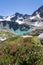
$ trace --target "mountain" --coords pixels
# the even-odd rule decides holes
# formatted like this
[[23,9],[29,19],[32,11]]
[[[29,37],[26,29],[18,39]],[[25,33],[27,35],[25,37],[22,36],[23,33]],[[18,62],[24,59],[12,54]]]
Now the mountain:
[[37,8],[39,9],[35,11],[32,15],[33,16],[34,16],[38,13],[40,16],[41,17],[43,18],[43,5],[39,8]]
[[43,24],[43,6],[42,6],[36,10],[32,15],[24,14],[22,14],[18,13],[18,12],[13,15],[4,17],[5,16],[0,16],[0,28],[3,28],[16,30],[18,29],[23,30],[28,30],[32,27],[30,26],[36,27],[40,27],[41,26],[42,28]]
[[4,28],[18,30],[16,29],[25,30],[29,29],[29,26],[25,24],[24,25],[24,20],[30,16],[26,14],[25,15],[18,13],[13,14],[15,15],[4,17],[2,20],[0,17],[0,27]]
[[43,26],[43,6],[42,6],[36,10],[30,17],[30,21],[34,23],[33,25],[36,26]]

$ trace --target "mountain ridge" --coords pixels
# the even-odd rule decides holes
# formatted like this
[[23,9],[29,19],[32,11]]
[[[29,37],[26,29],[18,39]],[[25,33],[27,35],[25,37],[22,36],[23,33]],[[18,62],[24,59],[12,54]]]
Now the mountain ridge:
[[2,28],[6,28],[16,30],[18,29],[23,30],[29,30],[30,29],[30,25],[37,27],[42,26],[43,26],[43,6],[42,6],[36,10],[32,15],[24,14],[25,15],[18,13],[18,12],[11,16],[7,16],[7,17],[0,16],[0,27]]

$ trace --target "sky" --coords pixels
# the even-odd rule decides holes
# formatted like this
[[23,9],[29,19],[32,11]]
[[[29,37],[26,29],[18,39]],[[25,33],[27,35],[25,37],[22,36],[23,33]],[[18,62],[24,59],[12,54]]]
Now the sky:
[[15,14],[17,12],[21,13],[22,14],[29,14],[30,15],[41,6],[43,5],[43,0],[0,0],[0,15],[5,16],[7,16]]

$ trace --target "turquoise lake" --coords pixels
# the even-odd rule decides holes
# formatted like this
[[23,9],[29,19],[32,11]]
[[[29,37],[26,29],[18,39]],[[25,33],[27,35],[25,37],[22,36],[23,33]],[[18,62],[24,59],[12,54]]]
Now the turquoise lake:
[[10,31],[15,34],[20,35],[25,34],[29,32],[29,29],[27,32],[26,30],[22,31],[18,29],[19,30],[13,31],[15,30]]

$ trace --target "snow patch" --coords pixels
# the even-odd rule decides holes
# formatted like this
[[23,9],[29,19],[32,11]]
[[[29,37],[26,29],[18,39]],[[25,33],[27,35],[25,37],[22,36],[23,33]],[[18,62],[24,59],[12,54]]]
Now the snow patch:
[[16,22],[19,24],[23,24],[24,22],[17,19]]
[[40,17],[39,13],[37,13],[36,17],[40,18]]
[[41,33],[38,37],[39,39],[43,39],[43,33]]
[[29,18],[31,19],[31,20],[35,18],[35,16],[33,16]]

